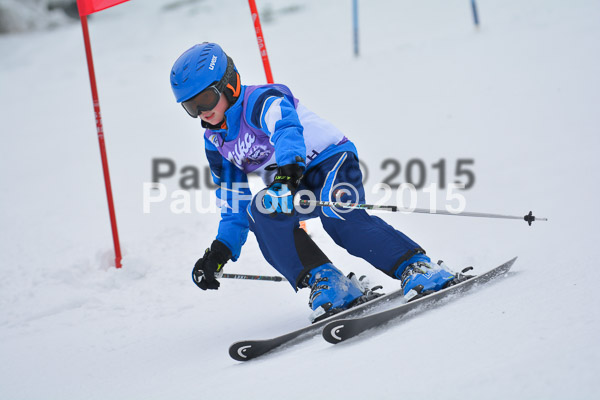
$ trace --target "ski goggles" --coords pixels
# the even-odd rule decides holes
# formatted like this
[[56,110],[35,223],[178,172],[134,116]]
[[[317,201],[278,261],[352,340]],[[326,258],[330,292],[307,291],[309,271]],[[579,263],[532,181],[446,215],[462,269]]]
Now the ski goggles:
[[227,57],[228,62],[225,74],[219,82],[215,82],[192,98],[181,103],[183,107],[191,117],[196,118],[203,112],[212,110],[218,104],[221,95],[234,72],[234,65],[231,59]]

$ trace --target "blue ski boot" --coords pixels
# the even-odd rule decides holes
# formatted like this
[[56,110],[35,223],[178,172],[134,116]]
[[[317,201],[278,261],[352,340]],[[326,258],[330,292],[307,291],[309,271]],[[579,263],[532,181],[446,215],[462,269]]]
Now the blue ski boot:
[[395,277],[400,279],[404,295],[407,301],[412,300],[442,289],[452,284],[455,276],[442,262],[440,265],[432,263],[429,257],[421,252],[413,256],[399,266],[395,273]]
[[314,312],[310,315],[310,320],[314,322],[344,310],[359,302],[366,291],[354,276],[348,277],[344,276],[337,268],[330,263],[326,263],[311,270],[304,280],[307,286],[311,287],[311,291],[309,301],[309,305]]

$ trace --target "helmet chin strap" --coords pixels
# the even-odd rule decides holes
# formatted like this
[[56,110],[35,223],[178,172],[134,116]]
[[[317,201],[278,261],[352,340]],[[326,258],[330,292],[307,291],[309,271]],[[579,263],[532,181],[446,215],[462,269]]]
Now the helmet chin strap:
[[220,123],[216,125],[212,125],[202,120],[201,121],[201,126],[206,129],[215,130],[217,130],[224,129],[223,125],[225,122],[226,118],[224,118]]

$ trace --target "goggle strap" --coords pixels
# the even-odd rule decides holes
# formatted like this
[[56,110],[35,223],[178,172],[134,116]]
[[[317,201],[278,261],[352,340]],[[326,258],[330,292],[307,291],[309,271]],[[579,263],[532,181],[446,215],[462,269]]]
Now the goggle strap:
[[219,92],[222,93],[226,87],[226,86],[229,82],[234,72],[234,64],[232,59],[228,56],[227,57],[227,65],[226,70],[223,77],[222,78],[215,87],[216,87]]
[[232,93],[232,96],[235,98],[239,97],[241,91],[240,78],[239,74],[236,74],[236,88],[234,88],[229,82],[226,87],[230,89]]

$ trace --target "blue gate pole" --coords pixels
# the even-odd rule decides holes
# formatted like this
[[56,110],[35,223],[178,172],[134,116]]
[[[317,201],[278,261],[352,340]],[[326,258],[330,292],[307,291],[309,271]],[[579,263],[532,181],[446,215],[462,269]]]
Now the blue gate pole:
[[471,0],[471,2],[473,17],[474,23],[477,28],[479,28],[479,19],[477,9],[476,0]]
[[357,58],[359,55],[359,41],[358,34],[359,36],[358,19],[358,0],[353,0],[353,20],[354,42],[354,54]]

